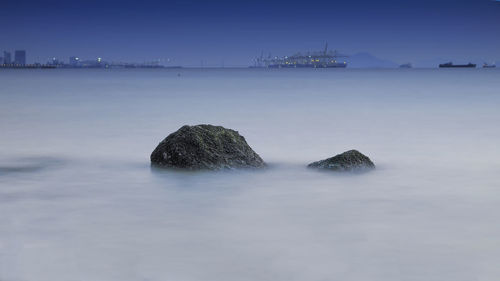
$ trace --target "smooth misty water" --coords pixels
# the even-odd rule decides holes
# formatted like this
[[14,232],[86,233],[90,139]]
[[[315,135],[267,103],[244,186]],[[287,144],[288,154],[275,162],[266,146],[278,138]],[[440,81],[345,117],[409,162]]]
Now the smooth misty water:
[[[262,70],[189,70],[2,70],[0,77],[0,281],[143,280],[191,281],[206,280],[239,281],[384,280],[498,280],[500,273],[500,72],[496,70]],[[218,124],[238,130],[271,167],[265,171],[185,172],[163,171],[149,168],[149,155],[160,140],[183,125],[200,123]],[[377,171],[360,175],[346,175],[316,172],[304,168],[306,164],[353,148],[367,154],[377,165]]]

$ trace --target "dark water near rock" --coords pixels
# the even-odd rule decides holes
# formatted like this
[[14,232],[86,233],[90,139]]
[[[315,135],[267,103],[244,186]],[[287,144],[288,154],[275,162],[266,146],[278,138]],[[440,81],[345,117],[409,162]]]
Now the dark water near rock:
[[[500,70],[353,70],[194,70],[22,70],[0,71],[0,280],[309,280],[495,280],[500,274],[500,129]],[[183,125],[209,123],[236,129],[271,167],[263,171],[186,172],[158,170],[149,166],[149,154],[163,138]],[[376,171],[358,175],[325,173],[307,169],[304,165],[354,148],[366,154],[378,165]]]

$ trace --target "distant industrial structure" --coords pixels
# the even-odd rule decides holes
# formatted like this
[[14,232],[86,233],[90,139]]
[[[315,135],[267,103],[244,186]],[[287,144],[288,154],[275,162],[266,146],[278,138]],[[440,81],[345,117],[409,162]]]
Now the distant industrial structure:
[[161,65],[159,61],[146,62],[142,63],[136,63],[114,62],[108,62],[99,57],[94,60],[83,60],[76,56],[70,56],[68,65],[54,57],[53,59],[46,64],[61,68],[165,68],[166,66]]
[[276,56],[272,58],[270,54],[266,59],[261,52],[261,56],[255,59],[255,63],[252,67],[263,68],[261,67],[274,68],[343,68],[347,67],[347,62],[343,60],[339,60],[339,58],[345,58],[349,56],[345,55],[342,55],[335,50],[331,51],[328,50],[328,46],[327,42],[323,51],[302,54],[300,52],[290,56],[278,57]]

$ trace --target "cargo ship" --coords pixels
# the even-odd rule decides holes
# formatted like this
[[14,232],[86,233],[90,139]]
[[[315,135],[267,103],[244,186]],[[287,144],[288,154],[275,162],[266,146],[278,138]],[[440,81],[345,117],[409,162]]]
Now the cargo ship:
[[476,68],[476,64],[468,63],[469,64],[460,65],[456,65],[451,62],[447,62],[449,63],[440,64],[439,67],[440,68]]
[[255,60],[255,65],[249,67],[253,68],[343,68],[347,67],[347,61],[340,61],[339,58],[345,58],[348,56],[339,54],[336,50],[332,51],[328,51],[328,44],[326,44],[323,51],[303,54],[299,53],[290,56],[278,57],[276,56],[272,58],[270,54],[267,58],[263,58],[263,54]]
[[496,65],[494,64],[490,64],[484,63],[483,66],[483,68],[496,68]]

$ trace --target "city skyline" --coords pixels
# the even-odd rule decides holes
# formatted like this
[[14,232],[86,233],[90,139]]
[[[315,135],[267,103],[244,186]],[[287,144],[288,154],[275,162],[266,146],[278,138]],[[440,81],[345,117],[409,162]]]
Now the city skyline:
[[27,64],[26,55],[26,50],[15,50],[14,53],[14,59],[12,59],[12,53],[8,51],[3,51],[3,56],[0,56],[0,64],[4,64],[9,65],[11,64],[16,65],[25,65]]
[[[44,61],[39,59],[35,61],[31,62],[27,60],[26,50],[14,50],[14,59],[12,59],[12,51],[3,51],[3,57],[0,56],[0,66],[7,67],[16,67],[25,66],[29,68],[43,66],[88,68],[101,67],[144,67],[148,68],[165,67],[172,67],[174,68],[183,67],[273,67],[268,64],[281,64],[285,67],[293,66],[293,62],[288,66],[286,66],[286,61],[294,60],[313,56],[319,63],[323,65],[329,63],[338,63],[345,67],[348,63],[350,67],[359,68],[374,68],[414,67],[413,62],[409,61],[401,63],[374,56],[367,52],[362,52],[351,55],[340,53],[336,50],[328,49],[328,43],[326,43],[323,50],[308,52],[297,52],[293,54],[275,56],[267,55],[261,52],[260,56],[255,56],[249,64],[232,66],[227,64],[226,66],[223,59],[219,64],[207,64],[202,59],[199,65],[190,65],[172,64],[175,60],[166,59],[164,60],[159,59],[155,60],[138,62],[130,61],[112,61],[102,57],[92,58],[84,58],[77,56],[71,56],[65,59],[58,56],[50,57]],[[442,58],[428,59],[428,65],[417,65],[417,67],[429,68],[433,68],[444,63],[453,63]],[[468,60],[468,64],[482,64],[495,67],[496,60]]]
[[[349,55],[367,51],[377,57],[400,63],[411,61],[418,65],[434,63],[435,59],[465,61],[491,61],[500,60],[498,30],[500,23],[500,2],[490,0],[470,1],[463,0],[453,1],[446,0],[409,2],[391,1],[332,1],[328,2],[318,1],[275,1],[268,3],[261,1],[233,3],[229,1],[205,2],[196,0],[188,2],[174,1],[165,2],[150,0],[143,1],[140,5],[133,1],[50,1],[44,4],[29,0],[7,1],[0,12],[0,31],[4,36],[0,43],[0,48],[8,50],[25,49],[29,51],[28,62],[43,62],[52,57],[68,59],[71,55],[89,58],[101,57],[111,61],[135,61],[170,60],[170,64],[191,66],[200,65],[202,60],[205,65],[247,65],[262,52],[274,55],[289,55],[299,51],[304,52],[321,50],[326,41],[333,48]],[[26,8],[17,9],[20,5]]]

